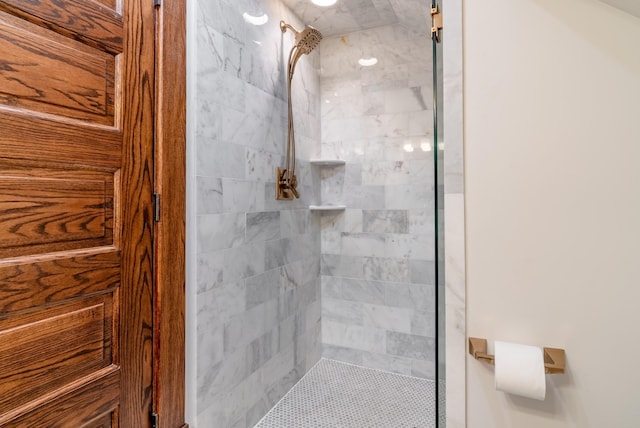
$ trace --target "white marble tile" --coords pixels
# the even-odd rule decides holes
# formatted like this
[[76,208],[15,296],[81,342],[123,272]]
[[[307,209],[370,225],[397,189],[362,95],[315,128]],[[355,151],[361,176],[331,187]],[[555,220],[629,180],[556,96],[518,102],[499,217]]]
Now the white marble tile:
[[225,212],[238,213],[248,212],[265,211],[265,204],[264,185],[262,182],[250,180],[241,180],[222,178],[223,196],[223,209]]
[[392,307],[397,307],[417,310],[418,311],[435,311],[435,290],[434,285],[398,283],[387,283],[385,286],[385,305]]
[[[344,324],[360,325],[364,325],[363,317],[364,317],[363,303],[345,300],[326,298],[322,302],[322,317],[323,321],[331,321]],[[370,324],[368,326],[377,327],[376,325]]]
[[198,252],[204,253],[222,249],[229,248],[240,245],[244,242],[245,234],[245,215],[236,213],[224,213],[220,214],[203,215],[197,216],[197,226]]
[[[300,60],[294,78],[294,105],[298,147],[298,176],[303,197],[298,200],[284,203],[275,201],[273,184],[276,166],[281,166],[285,150],[287,123],[285,64],[294,37],[280,32],[279,22],[282,18],[301,29],[300,20],[277,0],[196,0],[196,68],[189,78],[194,79],[195,135],[194,163],[199,176],[196,248],[198,291],[215,297],[223,307],[211,307],[195,317],[205,322],[211,314],[219,314],[220,319],[211,320],[209,328],[216,333],[217,344],[222,330],[227,349],[221,361],[210,352],[197,356],[208,369],[197,382],[204,388],[198,394],[198,426],[245,426],[254,422],[302,375],[301,367],[312,364],[319,358],[319,326],[310,320],[306,329],[304,317],[319,318],[320,266],[319,219],[310,217],[307,208],[312,201],[315,183],[307,160],[320,154],[320,103],[319,56],[317,52]],[[244,12],[270,17],[265,26],[250,26],[242,17]],[[274,288],[259,287],[268,276],[263,270],[276,263]],[[292,317],[279,320],[279,306]],[[267,242],[274,243],[267,258]],[[289,291],[280,293],[284,283]],[[244,243],[237,242],[242,234]]]
[[426,184],[422,186],[418,186],[414,184],[408,184],[404,185],[385,186],[385,197],[384,208],[389,209],[428,210],[433,210],[434,202],[433,185]]
[[435,344],[433,338],[396,332],[388,331],[386,333],[386,338],[387,354],[420,360],[433,361],[435,357]]
[[281,237],[281,231],[280,212],[274,211],[272,212],[250,212],[246,214],[246,242],[263,241],[278,239]]
[[197,253],[197,263],[196,272],[197,278],[197,289],[199,293],[209,290],[215,287],[219,286],[223,283],[224,253],[223,251],[213,251],[215,252],[203,253]]
[[434,234],[427,234],[423,235],[415,234],[387,234],[385,248],[384,257],[399,259],[399,258],[415,260],[431,261],[435,259],[435,239]]
[[347,347],[367,351],[381,353],[386,352],[386,336],[384,330],[340,323],[331,321],[324,321],[322,327],[322,333],[323,343],[336,346]]
[[203,138],[197,141],[196,146],[196,150],[198,154],[196,161],[196,170],[198,175],[203,176],[233,178],[242,179],[245,175],[245,148],[241,146],[229,143],[221,143],[220,141]]
[[379,304],[381,305],[386,303],[385,294],[386,291],[384,282],[363,280],[351,278],[339,278],[332,276],[322,275],[322,293],[323,299],[330,298],[366,303]]
[[411,329],[412,323],[412,311],[405,308],[397,308],[379,305],[363,304],[363,325],[366,327],[372,327],[386,330],[407,333],[412,333]]
[[223,211],[222,196],[222,183],[220,178],[214,177],[196,176],[197,214],[211,214],[220,213]]
[[259,274],[265,271],[266,258],[265,253],[266,249],[264,243],[260,242],[256,242],[224,250],[223,253],[224,260],[223,277],[225,282],[236,281]]
[[409,262],[405,259],[394,259],[368,257],[364,259],[364,279],[383,281],[408,282],[410,278]]
[[378,354],[367,352],[363,352],[363,365],[366,367],[391,372],[406,375],[412,375],[412,362],[416,360],[385,354]]

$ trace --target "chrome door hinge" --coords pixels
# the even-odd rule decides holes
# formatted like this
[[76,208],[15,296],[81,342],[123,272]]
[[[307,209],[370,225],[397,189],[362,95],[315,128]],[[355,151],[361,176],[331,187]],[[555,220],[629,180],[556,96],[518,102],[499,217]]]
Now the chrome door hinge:
[[162,0],[153,0],[154,7],[160,7],[162,4]]
[[431,8],[432,25],[431,30],[431,38],[437,42],[440,42],[440,31],[443,27],[443,23],[442,14],[439,10],[438,4],[436,2],[435,7]]
[[160,222],[161,210],[161,198],[160,194],[154,192],[153,197],[153,213],[154,221],[156,222]]
[[151,412],[150,415],[151,428],[158,428],[159,426],[159,415],[156,413]]

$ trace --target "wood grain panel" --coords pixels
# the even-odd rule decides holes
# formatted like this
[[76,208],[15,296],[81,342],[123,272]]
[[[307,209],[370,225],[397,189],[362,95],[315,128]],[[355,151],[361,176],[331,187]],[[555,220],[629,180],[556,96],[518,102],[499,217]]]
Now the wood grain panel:
[[41,311],[11,317],[0,321],[0,382],[5,390],[13,391],[0,397],[0,414],[6,413],[37,398],[46,393],[51,392],[110,364],[113,315],[112,297],[103,295]]
[[81,427],[83,428],[112,428],[113,416],[113,411],[112,413],[107,414],[87,423]]
[[0,4],[0,8],[43,27],[53,29],[68,36],[82,40],[86,43],[96,45],[116,54],[122,52],[123,42],[123,17],[114,10],[92,0],[32,0],[28,1],[20,0],[4,0]]
[[79,251],[74,254],[67,253],[37,258],[32,257],[6,262],[0,262],[0,316],[5,316],[11,313],[25,310],[33,306],[51,305],[69,299],[112,290],[120,285],[120,252],[110,248],[87,251]]
[[155,155],[156,189],[162,196],[162,210],[160,222],[156,223],[154,238],[156,250],[156,275],[155,306],[156,315],[154,339],[156,343],[154,402],[154,407],[159,416],[160,428],[176,428],[184,426],[185,416],[185,248],[186,112],[186,2],[166,2],[158,9],[157,22],[157,83],[156,110],[161,112],[156,121],[156,151]]
[[[109,245],[112,241],[112,222],[113,200],[107,197],[107,183],[103,181],[91,181],[52,179],[41,179],[21,177],[0,177],[0,255],[7,257],[16,252],[31,254],[29,246],[41,244],[52,244],[103,238],[102,245]],[[52,245],[49,251],[56,251],[56,246]]]
[[138,26],[130,26],[125,41],[125,65],[123,69],[123,97],[128,114],[123,114],[123,124],[125,147],[120,178],[124,192],[120,195],[122,234],[122,272],[120,292],[120,331],[119,352],[121,367],[121,379],[128,387],[123,389],[119,408],[121,421],[126,421],[128,427],[146,427],[149,423],[149,410],[152,406],[153,358],[153,326],[154,322],[153,291],[153,206],[150,198],[153,193],[153,146],[155,106],[154,101],[155,78],[154,51],[155,11],[151,2],[125,1],[124,5],[126,17],[138,19]]
[[115,94],[114,83],[115,60],[113,56],[93,48],[89,48],[74,40],[52,34],[44,34],[40,28],[4,13],[0,13],[0,52],[3,52],[0,70],[0,103],[32,110],[86,120],[108,125],[113,125],[114,98]]
[[58,119],[54,116],[23,111],[0,105],[0,157],[10,159],[37,160],[41,162],[62,164],[66,162],[75,164],[116,169],[120,166],[122,157],[122,135],[120,131],[111,127],[79,123],[75,121]]
[[[117,414],[118,410],[120,383],[119,369],[114,366],[110,366],[61,390],[57,396],[44,397],[37,405],[29,407],[33,409],[28,413],[21,409],[13,414],[4,417],[0,415],[0,425],[5,421],[11,428],[64,428],[89,427],[94,428],[95,415],[102,415],[112,412]],[[124,428],[133,425],[120,425]],[[113,427],[118,427],[117,422]]]

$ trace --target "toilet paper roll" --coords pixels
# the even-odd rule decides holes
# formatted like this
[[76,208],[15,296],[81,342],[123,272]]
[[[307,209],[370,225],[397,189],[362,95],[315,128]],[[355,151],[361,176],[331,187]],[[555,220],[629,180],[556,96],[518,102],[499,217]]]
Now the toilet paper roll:
[[544,400],[546,392],[546,383],[543,350],[538,347],[505,342],[495,341],[495,389],[505,392],[539,400]]

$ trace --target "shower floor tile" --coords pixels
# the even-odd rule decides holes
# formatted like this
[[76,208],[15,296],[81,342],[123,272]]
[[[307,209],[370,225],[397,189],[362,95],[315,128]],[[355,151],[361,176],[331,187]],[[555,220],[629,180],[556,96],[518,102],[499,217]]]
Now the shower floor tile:
[[397,427],[418,428],[435,428],[435,385],[433,381],[375,370],[323,358],[310,370],[254,428],[393,428]]

